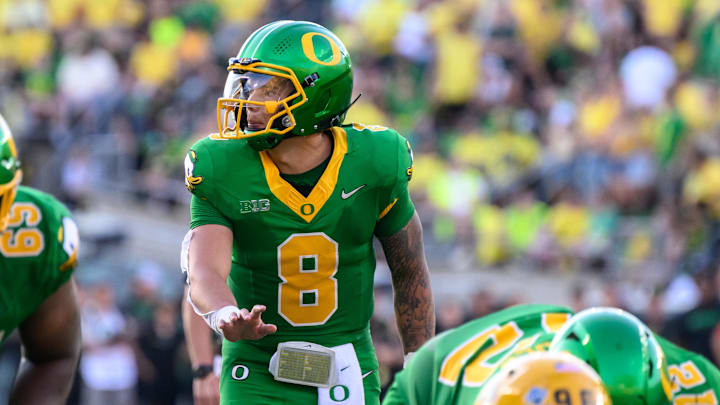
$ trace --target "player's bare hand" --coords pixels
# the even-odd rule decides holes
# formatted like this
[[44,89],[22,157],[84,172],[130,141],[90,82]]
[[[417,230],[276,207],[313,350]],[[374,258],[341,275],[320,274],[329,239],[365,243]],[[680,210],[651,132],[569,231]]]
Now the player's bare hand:
[[211,373],[202,378],[197,378],[193,380],[193,389],[194,405],[218,405],[220,400],[219,395],[219,378],[213,373]]
[[231,314],[228,322],[221,320],[218,324],[218,328],[222,331],[225,338],[230,341],[247,340],[257,340],[269,334],[276,333],[277,327],[272,324],[265,324],[261,318],[261,313],[265,311],[266,307],[262,305],[255,305],[249,313],[245,308],[240,309],[240,314]]

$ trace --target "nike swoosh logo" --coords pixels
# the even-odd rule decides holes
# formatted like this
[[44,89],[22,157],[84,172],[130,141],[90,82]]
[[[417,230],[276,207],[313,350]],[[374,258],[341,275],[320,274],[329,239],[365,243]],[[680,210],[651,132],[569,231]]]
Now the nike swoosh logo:
[[361,189],[367,185],[365,184],[362,185],[352,190],[348,193],[346,193],[344,189],[342,190],[341,191],[341,197],[343,200],[347,199]]
[[340,368],[340,372],[341,372],[350,367],[351,366],[347,366],[341,369]]
[[363,374],[362,374],[361,378],[363,379],[374,372],[376,370],[372,370],[367,372]]

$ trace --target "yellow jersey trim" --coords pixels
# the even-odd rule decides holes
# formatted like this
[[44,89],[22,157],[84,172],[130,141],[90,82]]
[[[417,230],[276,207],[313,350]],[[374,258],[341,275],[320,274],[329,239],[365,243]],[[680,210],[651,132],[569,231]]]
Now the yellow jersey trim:
[[65,262],[61,265],[59,269],[61,272],[67,270],[67,269],[75,267],[77,262],[77,249],[75,249],[66,262]]
[[392,208],[396,203],[398,200],[398,198],[395,198],[393,202],[388,205],[379,215],[378,220],[382,219],[383,217],[387,215]]
[[268,185],[273,195],[300,217],[308,223],[310,223],[328,200],[336,187],[340,167],[348,150],[347,135],[344,129],[334,126],[331,130],[334,140],[334,149],[327,167],[309,195],[305,197],[281,177],[278,169],[266,151],[259,152]]

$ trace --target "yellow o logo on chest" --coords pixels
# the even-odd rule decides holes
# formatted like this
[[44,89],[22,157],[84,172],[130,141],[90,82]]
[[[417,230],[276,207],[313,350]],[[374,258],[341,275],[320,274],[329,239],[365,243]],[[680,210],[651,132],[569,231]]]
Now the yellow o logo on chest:
[[[316,63],[321,65],[330,66],[338,64],[341,60],[342,54],[338,45],[333,39],[326,35],[318,32],[308,32],[302,36],[301,40],[303,52],[307,58]],[[313,40],[314,36],[319,36],[327,40],[330,45],[332,53],[332,59],[328,62],[321,61],[317,56],[315,50]]]

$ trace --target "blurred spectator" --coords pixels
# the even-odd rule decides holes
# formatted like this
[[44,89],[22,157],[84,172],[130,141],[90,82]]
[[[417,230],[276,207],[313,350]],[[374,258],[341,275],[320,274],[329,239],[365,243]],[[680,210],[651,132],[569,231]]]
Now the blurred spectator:
[[[462,18],[460,16],[463,11],[458,10],[457,14],[451,18],[461,18],[460,20],[447,26],[436,27],[435,38],[436,57],[435,61],[436,69],[434,80],[434,98],[437,104],[435,114],[436,124],[440,130],[446,129],[456,121],[464,114],[473,95],[477,84],[477,79],[480,75],[480,45],[479,40],[471,31],[471,14],[465,14]],[[437,7],[452,7],[452,2],[436,3]],[[432,15],[437,16],[442,14],[437,11]]]
[[129,316],[143,328],[149,328],[155,321],[156,310],[160,296],[159,284],[161,283],[163,275],[163,269],[159,267],[156,263],[149,261],[143,261],[138,265],[135,277],[131,280],[131,286],[130,297],[125,302],[125,304],[122,308],[124,313]]
[[709,359],[714,359],[712,348],[713,333],[720,320],[720,274],[717,263],[708,261],[705,257],[706,263],[702,264],[694,276],[700,292],[700,300],[697,306],[691,310],[681,314],[668,323],[666,333],[683,347],[701,354]]
[[677,74],[675,65],[671,57],[668,53],[657,47],[644,46],[633,50],[624,57],[620,65],[620,75],[623,83],[625,99],[629,107],[655,109],[665,102],[668,89],[674,84]]
[[131,405],[137,403],[136,388],[138,380],[138,372],[132,345],[129,339],[126,321],[116,305],[112,287],[105,284],[95,286],[82,304],[83,340],[83,352],[80,363],[80,374],[84,383],[81,395],[82,404],[93,405],[99,404],[114,405]]
[[580,283],[576,283],[572,288],[571,297],[571,304],[570,306],[574,312],[580,312],[588,307],[585,296],[585,290]]
[[119,74],[118,67],[115,61],[106,49],[98,47],[95,40],[87,33],[82,31],[77,31],[67,37],[67,49],[58,67],[58,87],[59,95],[67,101],[70,109],[75,112],[87,106],[100,102],[103,96],[117,96],[116,92],[111,94],[119,82]]
[[437,318],[436,333],[440,333],[458,326],[464,322],[465,318],[465,312],[462,306],[458,301],[451,299],[445,299],[439,307]]
[[483,290],[479,290],[472,295],[470,309],[466,317],[465,322],[487,315],[496,310],[494,299],[490,292]]
[[665,324],[665,314],[662,307],[661,295],[659,291],[655,291],[652,295],[650,302],[647,306],[644,314],[640,318],[652,331],[659,334],[663,331]]
[[176,374],[180,348],[183,341],[183,337],[179,323],[178,304],[174,302],[166,302],[161,304],[155,309],[152,319],[152,323],[141,330],[138,339],[139,349],[143,362],[141,362],[139,392],[141,400],[148,405],[174,405],[179,389],[179,384]]

